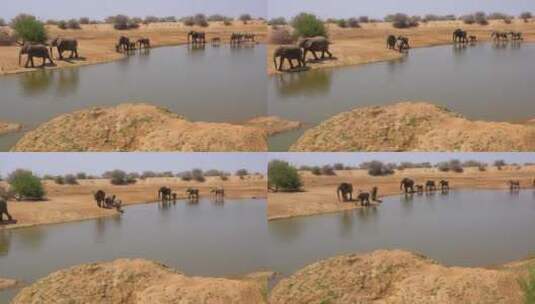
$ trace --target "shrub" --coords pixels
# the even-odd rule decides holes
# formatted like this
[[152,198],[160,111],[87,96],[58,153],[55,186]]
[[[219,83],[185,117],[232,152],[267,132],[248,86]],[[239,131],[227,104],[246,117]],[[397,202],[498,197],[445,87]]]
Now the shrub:
[[270,32],[270,37],[269,39],[271,44],[281,44],[279,45],[286,44],[293,44],[295,41],[295,37],[291,35],[289,31],[287,29],[281,28],[277,28],[279,29],[275,29]]
[[42,178],[42,180],[54,180],[54,176],[47,174],[45,174]]
[[494,162],[494,166],[498,168],[498,170],[501,170],[503,166],[505,166],[508,164],[503,160],[497,160]]
[[37,199],[41,199],[44,197],[45,193],[43,186],[39,178],[33,175],[31,171],[21,169],[17,169],[8,176],[7,180],[10,185],[11,189],[15,195],[22,199],[26,198]]
[[191,172],[193,180],[197,181],[198,182],[204,182],[205,180],[205,176],[204,178],[203,171],[200,169],[193,169]]
[[232,25],[232,19],[228,18],[226,18],[223,22],[223,23],[225,26],[229,26]]
[[278,18],[273,18],[268,21],[268,25],[275,26],[282,25],[286,25],[287,23],[286,19],[283,17],[276,17]]
[[79,19],[79,23],[85,25],[90,24],[90,19],[87,17],[82,17]]
[[479,161],[473,160],[468,160],[462,163],[462,167],[466,168],[469,167],[486,167],[487,165],[488,164]]
[[299,170],[304,171],[312,171],[312,167],[304,165],[303,164],[300,168],[299,166]]
[[413,17],[410,17],[405,14],[399,13],[392,15],[387,15],[389,16],[385,17],[385,21],[390,22],[392,22],[393,27],[398,28],[407,28],[414,27],[418,26],[418,20]]
[[504,20],[510,18],[509,16],[503,13],[497,12],[495,12],[488,15],[488,17],[489,20]]
[[475,23],[476,22],[475,19],[474,15],[468,14],[470,15],[465,15],[460,17],[461,20],[466,24],[470,25]]
[[81,29],[79,21],[75,19],[69,19],[71,20],[67,21],[67,28],[72,29]]
[[291,23],[295,31],[295,35],[299,37],[305,37],[322,36],[327,37],[327,31],[323,22],[314,15],[307,13],[301,13],[294,17]]
[[363,163],[360,167],[368,170],[368,174],[372,176],[381,176],[390,175],[394,173],[394,171],[395,165],[391,164],[384,164],[384,163],[380,161],[374,160],[374,161]]
[[204,172],[204,176],[207,177],[219,176],[223,173],[218,170],[214,169],[209,169],[211,170],[208,170]]
[[401,170],[413,168],[432,168],[432,167],[431,163],[427,162],[418,163],[406,162],[401,162],[397,167],[398,170]]
[[228,180],[228,176],[226,174],[222,174],[221,176],[220,174],[220,179],[223,181],[227,181]]
[[476,12],[474,15],[475,21],[477,24],[482,25],[488,25],[488,23],[486,15],[484,12]]
[[159,22],[159,18],[155,16],[146,16],[144,20],[143,21],[144,24],[156,23]]
[[6,46],[10,45],[15,44],[16,40],[16,38],[15,36],[10,34],[6,31],[2,30],[0,30],[0,45]]
[[80,172],[76,174],[76,179],[83,180],[87,179],[87,174],[83,172]]
[[156,173],[152,171],[144,171],[141,175],[140,177],[141,179],[152,178],[156,177]]
[[243,14],[239,16],[239,20],[243,22],[243,24],[247,24],[248,22],[252,20],[252,18],[250,14]]
[[311,173],[315,175],[321,175],[321,168],[317,166],[315,166],[311,168]]
[[117,16],[113,16],[106,18],[106,21],[113,24],[115,29],[118,30],[123,30],[134,29],[139,27],[139,24],[135,22],[137,20],[130,19],[128,16],[124,15],[115,15]]
[[57,22],[58,29],[59,28],[63,30],[66,30],[67,28],[67,22],[63,20],[61,20]]
[[186,172],[179,173],[179,177],[180,177],[182,181],[191,181],[193,178],[192,173],[189,171],[184,171]]
[[110,180],[111,184],[116,185],[124,185],[128,184],[127,176],[126,172],[125,172],[121,170],[114,170],[110,172]]
[[528,274],[527,278],[522,278],[518,281],[524,294],[524,303],[528,304],[532,304],[535,303],[535,267],[531,267],[528,272]]
[[48,25],[56,25],[56,26],[58,25],[58,21],[53,19],[50,19],[46,21],[45,24]]
[[5,20],[2,18],[0,18],[0,26],[6,26]]
[[533,18],[532,13],[530,12],[524,12],[520,14],[520,18],[524,20],[524,22],[528,22],[529,20],[529,19]]
[[236,171],[235,174],[236,176],[243,177],[249,175],[248,171],[245,169],[240,169]]
[[193,17],[194,23],[195,25],[203,27],[207,27],[209,25],[207,19],[206,21],[206,16],[203,14],[197,14]]
[[169,22],[173,23],[177,22],[177,21],[176,17],[172,16],[168,16],[163,18],[164,22]]
[[346,23],[347,23],[347,26],[351,28],[359,28],[360,26],[359,21],[355,18],[349,18]]
[[63,176],[58,176],[54,177],[54,182],[57,184],[61,185],[65,184],[65,181]]
[[75,178],[77,177],[71,174],[67,174],[64,178],[65,183],[69,185],[77,185],[78,183],[77,179]]
[[169,178],[170,177],[174,177],[174,174],[170,171],[165,171],[160,174],[158,175],[161,177],[165,177]]
[[341,28],[345,28],[347,27],[347,23],[345,19],[340,19],[336,21],[337,26]]
[[271,160],[268,165],[268,187],[274,191],[286,191],[291,192],[298,191],[302,188],[302,183],[300,177],[296,168],[292,166],[287,162],[280,160]]
[[332,176],[336,175],[336,174],[333,168],[329,165],[324,165],[321,169],[321,174],[323,175]]
[[360,16],[358,20],[361,23],[369,23],[370,21],[369,17],[367,16]]
[[208,21],[213,22],[220,22],[225,20],[226,18],[225,16],[218,14],[213,14],[215,15],[210,15],[207,19]]
[[345,166],[341,163],[335,163],[333,166],[335,170],[344,170],[345,168]]
[[441,162],[437,164],[436,168],[437,167],[439,171],[445,172],[449,172],[451,171],[457,173],[462,173],[464,170],[460,161],[455,159],[453,159],[453,160]]
[[37,20],[34,16],[25,14],[20,14],[11,20],[11,26],[15,32],[16,36],[20,38],[24,41],[32,42],[37,43],[42,43],[46,42],[47,38],[47,34],[43,23]]

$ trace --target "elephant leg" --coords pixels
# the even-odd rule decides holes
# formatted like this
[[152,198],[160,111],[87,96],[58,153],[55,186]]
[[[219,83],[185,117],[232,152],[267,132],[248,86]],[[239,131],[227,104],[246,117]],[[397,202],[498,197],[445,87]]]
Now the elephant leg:
[[30,58],[29,55],[26,59],[25,68],[26,68],[30,67],[28,66],[30,62]]
[[59,55],[59,59],[62,60],[64,59],[62,53],[63,55],[63,49],[59,50],[58,51]]
[[284,56],[281,56],[280,59],[278,69],[278,71],[282,71],[283,64],[284,60]]
[[294,67],[294,66],[291,58],[288,58],[289,63],[290,65],[290,67],[293,71]]
[[317,56],[316,52],[313,50],[311,51],[313,55],[315,60],[319,60],[319,58]]
[[328,49],[324,51],[328,54],[329,58],[332,58],[332,54]]

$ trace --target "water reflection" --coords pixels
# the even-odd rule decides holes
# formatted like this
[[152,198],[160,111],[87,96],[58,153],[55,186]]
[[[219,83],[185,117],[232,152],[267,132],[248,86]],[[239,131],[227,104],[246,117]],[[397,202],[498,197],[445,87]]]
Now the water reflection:
[[21,93],[26,96],[31,96],[40,94],[46,92],[53,82],[53,71],[49,70],[39,70],[34,72],[24,73],[19,76],[19,82],[22,89]]
[[281,219],[283,220],[278,220],[269,225],[268,226],[269,234],[276,239],[276,242],[289,243],[299,238],[301,229],[303,229],[300,223],[300,219],[294,219],[296,220],[288,219]]
[[277,92],[279,96],[289,97],[294,96],[316,97],[329,94],[330,92],[332,81],[332,75],[333,71],[329,70],[316,70],[303,73],[285,73],[274,76],[276,82]]
[[76,90],[79,85],[80,80],[79,73],[79,69],[75,68],[71,68],[67,69],[61,69],[57,71],[58,78],[53,81],[56,83],[56,96],[65,96],[69,95],[72,91]]
[[10,247],[11,239],[10,231],[6,229],[1,229],[0,232],[0,256],[6,256],[9,252]]

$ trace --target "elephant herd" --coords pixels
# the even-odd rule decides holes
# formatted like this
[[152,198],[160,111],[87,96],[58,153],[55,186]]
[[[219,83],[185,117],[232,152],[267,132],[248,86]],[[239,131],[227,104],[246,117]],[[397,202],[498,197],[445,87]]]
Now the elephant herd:
[[[377,196],[378,194],[378,187],[374,186],[370,192],[366,192],[359,190],[356,198],[356,202],[360,202],[360,206],[370,206],[370,201],[381,203]],[[353,194],[354,190],[352,184],[343,182],[339,185],[336,191],[337,195],[338,201],[347,202],[353,202]]]
[[[509,180],[507,183],[507,184],[509,187],[510,191],[519,191],[521,188],[521,184],[519,180]],[[533,179],[532,182],[531,186],[535,188],[535,179]]]
[[[164,186],[159,189],[157,194],[158,196],[158,200],[164,202],[171,201],[176,201],[178,197],[176,192],[172,192],[174,191],[169,187]],[[193,201],[198,201],[200,197],[199,189],[189,187],[185,190],[188,200]],[[210,194],[214,197],[216,201],[221,201],[224,199],[225,193],[224,189],[221,187],[218,187],[210,189]]]
[[[273,56],[273,61],[275,68],[279,71],[281,71],[285,61],[289,61],[290,69],[294,69],[293,61],[297,61],[298,68],[306,67],[306,58],[308,53],[311,53],[316,61],[325,59],[327,54],[329,58],[333,58],[333,56],[329,49],[330,42],[326,37],[320,36],[313,37],[301,38],[296,45],[286,46],[281,46],[276,49]],[[318,57],[318,53],[322,53],[320,57]],[[277,59],[280,61],[277,67]]]
[[399,36],[389,35],[387,38],[386,44],[388,49],[398,50],[401,53],[406,52],[410,47],[409,42],[409,38],[403,36]]
[[95,192],[94,191],[93,195],[98,207],[100,208],[109,209],[116,209],[118,212],[123,213],[122,206],[122,201],[117,199],[116,195],[112,194],[113,195],[106,195],[106,194],[103,190],[99,190]]
[[137,49],[150,49],[151,47],[150,39],[145,37],[134,39],[133,40],[128,37],[124,36],[120,36],[117,43],[115,46],[117,52],[131,52],[136,50]]
[[511,32],[494,31],[496,32],[491,33],[491,39],[496,42],[505,41],[509,41],[509,36],[511,41],[522,41],[523,39],[523,34],[520,32],[509,31]]
[[[407,178],[403,178],[400,183],[400,190],[404,191],[405,195],[416,193],[421,194],[425,192],[429,193],[434,192],[438,190],[437,183],[432,180],[427,180],[425,184],[415,184],[414,180]],[[449,181],[445,180],[439,180],[438,184],[442,193],[446,193],[450,190]]]
[[59,60],[64,60],[63,53],[66,52],[70,52],[69,59],[80,58],[78,52],[78,42],[76,39],[68,38],[60,38],[58,37],[45,44],[36,44],[28,42],[20,43],[22,42],[16,42],[20,45],[19,58],[19,67],[21,64],[22,55],[26,55],[26,62],[24,66],[26,68],[35,68],[34,58],[42,58],[42,63],[41,67],[45,66],[48,60],[52,66],[55,64],[53,60],[53,48],[56,48],[59,55]]

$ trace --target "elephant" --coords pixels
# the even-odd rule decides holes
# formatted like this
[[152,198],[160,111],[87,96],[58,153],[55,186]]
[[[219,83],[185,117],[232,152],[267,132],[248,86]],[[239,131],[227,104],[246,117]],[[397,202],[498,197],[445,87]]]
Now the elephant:
[[187,33],[187,38],[188,44],[192,43],[193,44],[204,44],[206,43],[205,32],[204,32],[191,31]]
[[416,191],[418,194],[422,194],[424,191],[424,186],[420,184],[419,184],[414,187],[416,187]]
[[512,32],[509,32],[510,37],[511,35],[511,40],[515,41],[519,41],[523,40],[522,33],[520,32],[516,32],[510,31]]
[[150,49],[151,47],[150,39],[148,38],[140,38],[137,40],[138,48],[140,49],[144,48],[145,49]]
[[126,52],[130,51],[130,49],[131,43],[129,38],[125,36],[121,36],[119,39],[117,44],[116,45],[116,51],[119,52],[122,50],[122,51]]
[[435,181],[429,180],[428,180],[425,185],[425,189],[427,192],[436,191],[437,189]]
[[518,180],[511,180],[509,181],[508,182],[509,186],[511,191],[520,190],[520,181]]
[[366,192],[359,192],[358,197],[357,195],[357,200],[360,201],[360,205],[363,206],[369,206],[370,204],[370,193]]
[[387,37],[386,44],[387,48],[390,49],[395,49],[396,44],[397,40],[397,39],[394,35],[390,35]]
[[[352,184],[348,183],[342,183],[338,186],[337,191],[338,202],[339,200],[340,202],[340,195],[341,193],[342,201],[344,202],[351,201],[353,200],[352,195],[353,191],[353,187]],[[349,195],[349,200],[348,198]]]
[[414,192],[414,182],[412,179],[408,178],[403,178],[400,183],[400,190],[404,190],[405,194],[412,193]]
[[450,187],[449,189],[449,182],[446,180],[442,180],[439,182],[441,189],[442,192],[449,191]]
[[193,200],[198,200],[199,198],[199,190],[194,188],[188,188],[187,187],[186,192],[188,195],[188,199]]
[[237,44],[241,43],[243,38],[243,34],[239,33],[232,33],[230,39],[230,44]]
[[212,188],[210,191],[215,197],[216,200],[220,199],[221,201],[224,197],[224,190],[221,186],[220,188]]
[[29,68],[28,64],[31,63],[31,67],[33,68],[35,67],[33,58],[35,57],[42,58],[43,62],[41,67],[44,67],[46,63],[46,60],[49,60],[52,65],[55,65],[51,57],[49,50],[46,45],[40,44],[32,44],[27,42],[23,44],[18,43],[21,47],[19,54],[19,67],[21,63],[21,58],[23,54],[27,55],[27,59],[25,64],[25,68]]
[[7,201],[1,198],[0,199],[0,222],[3,222],[3,215],[6,214],[8,222],[14,221],[11,215],[9,214],[7,205]]
[[495,41],[499,41],[504,40],[504,41],[508,40],[508,34],[507,32],[503,32],[495,31],[491,33],[491,38]]
[[[298,67],[305,67],[306,65],[304,58],[302,48],[295,46],[279,46],[275,51],[273,57],[273,62],[275,67],[278,71],[282,71],[282,67],[285,60],[288,60],[291,69],[295,68],[291,60],[298,60]],[[280,58],[280,62],[277,68],[277,58]]]
[[53,55],[53,47],[56,47],[59,54],[59,59],[62,60],[63,58],[63,52],[67,51],[71,51],[69,58],[79,58],[78,51],[78,42],[76,39],[68,38],[58,38],[60,37],[53,39],[50,44],[50,53],[52,57]]
[[177,199],[177,194],[178,193],[174,192],[173,191],[172,196],[173,201],[176,201]]
[[105,203],[106,193],[102,190],[98,190],[98,191],[93,193],[94,198],[97,203],[97,206],[100,208],[104,207],[103,206],[104,201]]
[[460,43],[464,43],[468,42],[467,37],[468,36],[467,32],[459,28],[453,32],[453,42],[455,43],[459,42]]
[[472,43],[476,43],[477,41],[477,37],[473,35],[469,36],[469,42]]
[[378,187],[374,186],[372,189],[370,194],[371,198],[372,201],[381,203],[382,201],[378,199]]
[[163,186],[158,190],[158,199],[164,201],[170,200],[171,198],[172,192],[171,188]]
[[255,39],[256,35],[252,33],[247,33],[243,34],[243,40],[249,42],[255,42]]
[[397,39],[397,43],[399,52],[402,52],[406,50],[410,49],[409,40],[409,38],[402,36],[398,36]]
[[303,61],[306,61],[306,56],[309,51],[313,54],[315,60],[320,60],[317,56],[316,52],[322,52],[321,59],[325,59],[325,54],[326,52],[331,59],[332,55],[329,50],[329,45],[330,43],[328,39],[322,36],[315,36],[317,37],[303,38],[298,41],[298,46],[303,49]]
[[221,44],[221,38],[219,37],[213,37],[211,40],[212,45],[216,46],[220,44]]

